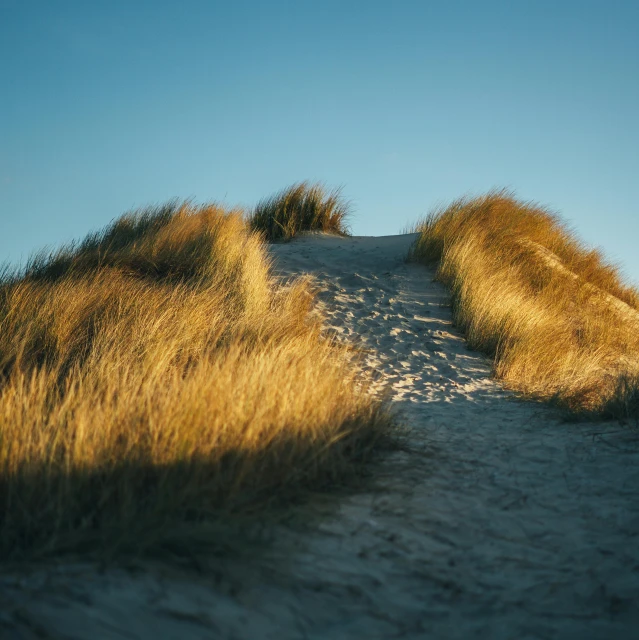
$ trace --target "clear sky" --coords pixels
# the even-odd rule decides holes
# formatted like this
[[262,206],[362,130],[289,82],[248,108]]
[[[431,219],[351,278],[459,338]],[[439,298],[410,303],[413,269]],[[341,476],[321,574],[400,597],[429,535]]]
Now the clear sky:
[[64,1],[0,0],[0,261],[22,261],[35,249],[81,237],[131,208],[176,197],[250,205],[262,197],[303,178],[342,186],[355,205],[352,232],[364,235],[395,234],[437,204],[495,187],[512,187],[521,198],[537,200],[563,213],[587,242],[599,246],[639,284],[639,1],[505,1],[292,1]]

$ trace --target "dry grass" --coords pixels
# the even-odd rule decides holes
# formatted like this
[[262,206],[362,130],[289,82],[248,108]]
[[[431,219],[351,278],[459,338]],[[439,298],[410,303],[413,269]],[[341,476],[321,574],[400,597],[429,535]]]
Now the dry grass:
[[0,556],[16,556],[70,548],[133,543],[142,549],[178,526],[192,526],[219,517],[219,509],[233,510],[306,487],[320,488],[349,472],[357,461],[364,459],[390,424],[385,406],[366,393],[367,381],[353,354],[322,337],[321,320],[313,310],[313,293],[306,280],[277,285],[269,275],[269,263],[259,236],[248,231],[242,212],[175,204],[125,216],[103,232],[49,256],[39,255],[21,274],[5,275],[0,284],[0,508],[4,517],[0,531]]
[[599,252],[586,248],[556,215],[536,205],[517,201],[510,193],[501,191],[474,199],[462,199],[430,215],[416,228],[421,234],[412,252],[413,259],[438,264],[437,276],[452,290],[455,322],[466,334],[470,346],[494,356],[495,373],[510,387],[531,396],[554,400],[577,413],[621,418],[639,415],[639,293],[624,284],[616,269],[605,262]]
[[320,184],[310,184],[302,182],[285,189],[273,196],[259,202],[250,216],[250,223],[253,229],[262,233],[268,241],[289,240],[302,231],[320,231],[347,235],[346,221],[350,212],[349,204],[342,198],[340,189],[328,191]]

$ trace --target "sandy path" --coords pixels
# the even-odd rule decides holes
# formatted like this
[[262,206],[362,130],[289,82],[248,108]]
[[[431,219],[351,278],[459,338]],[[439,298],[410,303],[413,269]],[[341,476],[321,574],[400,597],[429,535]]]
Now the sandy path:
[[489,362],[470,350],[451,324],[446,292],[423,266],[405,264],[403,259],[414,236],[345,239],[319,235],[272,247],[282,274],[313,273],[323,288],[321,298],[331,325],[346,338],[373,349],[367,361],[392,385],[394,401],[412,430],[410,451],[390,454],[376,469],[376,488],[297,508],[289,523],[270,532],[269,545],[251,560],[217,560],[215,566],[197,575],[152,567],[136,573],[111,570],[99,574],[89,566],[59,567],[0,579],[0,638],[262,638],[357,639],[380,638],[531,638],[639,638],[639,440],[636,429],[612,424],[566,424],[546,407],[518,401],[491,380]]

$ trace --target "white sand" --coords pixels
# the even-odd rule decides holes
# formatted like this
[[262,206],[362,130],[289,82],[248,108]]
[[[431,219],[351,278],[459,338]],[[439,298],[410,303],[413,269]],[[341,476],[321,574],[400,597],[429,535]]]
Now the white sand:
[[413,236],[339,238],[313,234],[272,248],[281,274],[313,273],[324,288],[320,298],[331,323],[344,337],[374,349],[368,360],[392,386],[394,401],[412,431],[410,451],[391,454],[376,467],[376,487],[295,508],[288,524],[276,527],[264,552],[242,559],[223,559],[199,574],[149,567],[134,573],[114,569],[100,573],[88,566],[63,566],[0,577],[0,638],[249,638],[369,639],[376,638],[639,639],[639,438],[631,425],[564,423],[545,406],[519,401],[490,379],[490,362],[470,350],[451,324],[447,294],[426,268],[403,262]]

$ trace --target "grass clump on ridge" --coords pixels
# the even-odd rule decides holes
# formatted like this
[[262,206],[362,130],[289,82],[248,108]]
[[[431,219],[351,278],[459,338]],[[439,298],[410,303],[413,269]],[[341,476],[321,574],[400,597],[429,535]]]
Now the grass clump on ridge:
[[259,202],[250,215],[250,224],[253,229],[262,233],[268,241],[287,240],[304,231],[320,231],[347,235],[346,220],[350,213],[350,205],[343,199],[340,188],[328,192],[321,184],[312,184],[301,182],[281,191],[274,195]]
[[0,280],[0,506],[3,516],[0,538],[0,557],[130,543],[143,550],[172,531],[218,518],[219,509],[233,510],[306,487],[319,488],[340,478],[365,457],[391,423],[384,405],[367,393],[368,380],[351,352],[324,338],[308,282],[302,279],[279,285],[270,276],[270,264],[260,237],[249,231],[242,211],[173,203],[122,217],[104,231],[50,255],[38,255],[21,273],[7,274]]
[[586,248],[557,215],[537,205],[516,200],[508,191],[498,191],[473,199],[461,199],[429,215],[416,229],[421,234],[412,250],[412,259],[437,264],[437,277],[452,290],[454,321],[465,333],[471,347],[486,352],[494,358],[495,375],[513,389],[542,399],[551,399],[577,413],[619,418],[636,417],[639,413],[639,292],[624,283],[616,268],[605,262],[598,251]]

